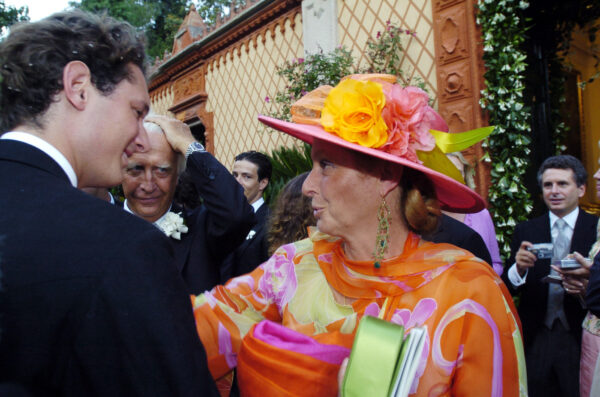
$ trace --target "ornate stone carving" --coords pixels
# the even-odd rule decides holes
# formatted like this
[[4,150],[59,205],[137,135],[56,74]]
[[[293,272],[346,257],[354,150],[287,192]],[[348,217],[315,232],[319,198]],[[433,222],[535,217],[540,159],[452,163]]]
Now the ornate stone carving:
[[434,10],[439,11],[445,8],[447,8],[462,2],[464,2],[464,0],[435,0],[433,4],[433,6]]
[[179,77],[174,81],[174,103],[177,104],[185,100],[194,94],[205,91],[205,72],[203,67],[197,67],[189,73]]
[[467,39],[468,34],[467,20],[465,10],[460,7],[446,9],[440,12],[434,25],[439,27],[436,30],[436,40],[438,44],[436,46],[439,50],[437,54],[442,65],[460,59],[469,57],[469,43]]
[[473,118],[473,104],[469,97],[461,100],[452,102],[442,108],[440,106],[440,113],[449,126],[450,132],[461,132],[474,128],[471,126]]
[[206,34],[207,28],[202,19],[196,10],[194,4],[192,4],[189,12],[186,16],[175,37],[172,53],[174,55],[180,52],[191,43],[200,39]]
[[455,52],[458,42],[459,29],[455,22],[451,18],[447,18],[444,23],[441,29],[442,39],[442,47],[448,54],[452,54]]
[[469,97],[473,95],[470,64],[468,59],[464,59],[441,67],[439,73],[440,79],[443,83],[438,94],[439,102],[446,102],[458,99]]
[[[480,34],[475,23],[475,0],[433,0],[433,11],[436,63],[438,86],[438,111],[447,122],[451,132],[460,132],[487,125],[487,121],[479,105],[479,93],[483,86],[483,65],[481,61]],[[489,184],[489,167],[478,161],[484,153],[479,144],[463,153],[476,165],[477,175],[477,192],[486,198]]]

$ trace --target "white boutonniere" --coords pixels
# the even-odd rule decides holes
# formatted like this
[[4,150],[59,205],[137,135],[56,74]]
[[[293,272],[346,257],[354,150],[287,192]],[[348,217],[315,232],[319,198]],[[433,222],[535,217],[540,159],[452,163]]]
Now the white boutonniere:
[[165,233],[167,237],[171,237],[175,239],[180,240],[181,238],[181,234],[188,232],[188,227],[184,224],[184,220],[180,213],[176,213],[169,211],[166,215],[156,222],[156,225]]
[[252,239],[256,233],[256,231],[254,230],[250,230],[250,231],[247,236],[246,239],[247,240]]

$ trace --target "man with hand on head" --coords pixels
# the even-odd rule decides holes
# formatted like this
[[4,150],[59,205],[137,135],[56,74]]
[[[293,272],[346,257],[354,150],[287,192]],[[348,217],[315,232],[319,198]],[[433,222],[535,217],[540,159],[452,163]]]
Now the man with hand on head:
[[150,103],[144,72],[144,47],[133,26],[103,15],[99,16],[77,10],[55,14],[38,22],[16,25],[0,44],[0,132],[0,218],[2,289],[0,293],[0,315],[2,319],[0,346],[0,384],[18,384],[34,395],[113,396],[197,396],[218,395],[207,368],[204,350],[197,337],[189,298],[185,286],[173,264],[172,250],[163,234],[147,223],[77,189],[83,186],[109,187],[121,182],[123,168],[134,153],[146,150],[148,138],[142,124]]
[[[556,276],[558,283],[548,283],[548,275],[557,273],[550,268],[551,262],[559,261],[574,252],[587,254],[595,240],[598,218],[580,209],[578,204],[586,189],[587,172],[579,160],[567,154],[548,158],[542,163],[537,176],[548,212],[540,217],[518,224],[515,230],[511,246],[511,255],[504,268],[509,269],[502,274],[502,278],[513,295],[520,293],[519,315],[522,321],[529,390],[530,396],[579,396],[579,364],[581,336],[581,325],[585,312],[578,298],[560,285],[560,277]],[[547,257],[537,256],[532,250],[537,243],[552,243],[552,251]]]
[[[219,266],[230,252],[243,241],[254,222],[252,207],[248,203],[241,187],[222,164],[217,161],[201,144],[195,141],[187,124],[165,116],[153,115],[147,118],[146,129],[148,133],[149,147],[145,153],[136,153],[130,157],[123,178],[122,186],[125,197],[124,209],[154,224],[168,236],[175,252],[175,265],[186,283],[191,294],[199,294],[218,284],[220,279]],[[203,205],[191,211],[184,211],[172,202],[178,177],[186,166],[196,189],[203,200]]]

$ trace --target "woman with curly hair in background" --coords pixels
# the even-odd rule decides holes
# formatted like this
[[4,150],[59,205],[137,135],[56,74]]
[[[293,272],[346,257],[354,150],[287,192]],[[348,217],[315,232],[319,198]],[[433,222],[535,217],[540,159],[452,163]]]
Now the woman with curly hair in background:
[[302,194],[302,186],[309,173],[305,172],[295,177],[286,183],[278,195],[272,214],[269,220],[269,225],[267,237],[269,248],[269,255],[272,255],[276,249],[285,244],[304,239],[308,236],[308,227],[316,224],[310,198]]

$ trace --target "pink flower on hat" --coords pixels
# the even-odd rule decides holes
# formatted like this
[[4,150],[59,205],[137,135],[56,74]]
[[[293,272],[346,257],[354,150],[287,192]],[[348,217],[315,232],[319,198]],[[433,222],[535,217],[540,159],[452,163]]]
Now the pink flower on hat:
[[435,146],[435,139],[429,131],[435,124],[439,124],[437,114],[428,104],[429,96],[419,88],[410,86],[404,88],[396,84],[392,85],[386,85],[384,90],[386,98],[386,105],[382,112],[382,116],[388,128],[389,139],[381,149],[389,153],[420,163],[417,156],[416,150],[431,151]]

